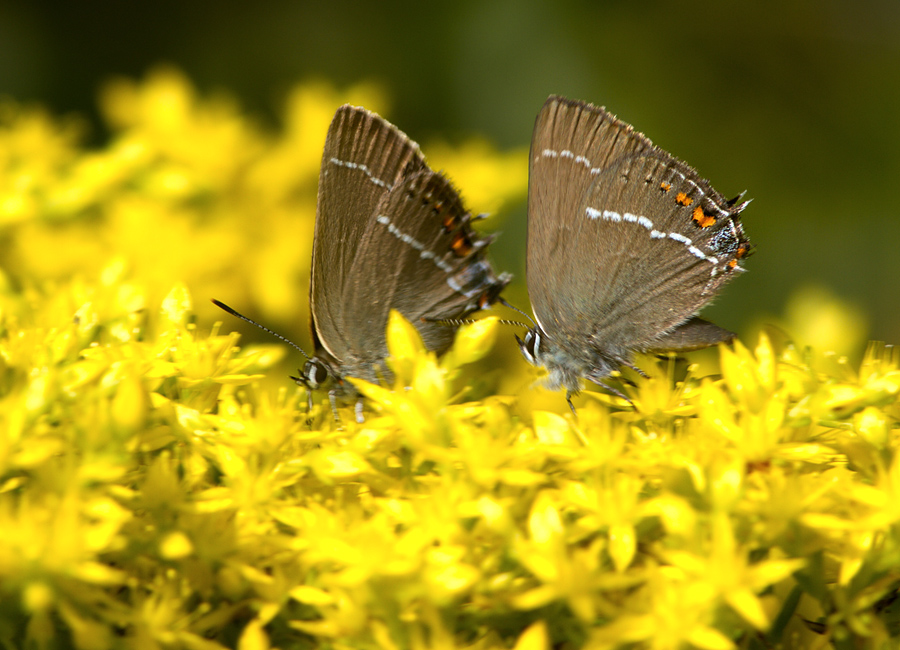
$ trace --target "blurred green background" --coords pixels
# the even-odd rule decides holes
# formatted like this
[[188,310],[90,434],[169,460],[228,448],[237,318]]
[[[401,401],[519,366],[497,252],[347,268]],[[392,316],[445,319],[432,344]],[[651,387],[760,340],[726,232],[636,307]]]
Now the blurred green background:
[[[225,88],[262,120],[273,120],[287,90],[301,80],[324,79],[340,85],[372,80],[382,85],[394,105],[388,117],[425,147],[436,138],[455,142],[479,133],[506,150],[528,145],[534,119],[547,94],[558,93],[602,104],[700,171],[727,197],[746,189],[754,201],[743,214],[747,231],[758,249],[746,264],[750,271],[734,282],[704,315],[746,335],[763,322],[785,322],[810,337],[844,319],[861,335],[900,343],[900,206],[900,4],[897,0],[717,2],[460,1],[450,2],[214,2],[86,0],[75,3],[6,0],[0,4],[0,94],[44,104],[56,113],[78,112],[93,119],[95,143],[105,142],[95,103],[99,86],[113,74],[141,77],[155,63],[174,63],[204,92]],[[511,297],[524,307],[525,202],[488,224],[503,232],[493,254],[497,266],[517,274]],[[298,287],[298,300],[306,300],[307,287]]]

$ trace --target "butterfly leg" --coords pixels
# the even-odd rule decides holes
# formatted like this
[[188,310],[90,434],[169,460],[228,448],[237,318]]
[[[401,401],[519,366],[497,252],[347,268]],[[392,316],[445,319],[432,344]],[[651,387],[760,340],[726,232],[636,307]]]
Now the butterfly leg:
[[330,405],[334,418],[339,430],[343,429],[341,420],[337,408],[337,392],[334,388],[328,391]]
[[597,379],[589,378],[590,381],[600,387],[612,394],[618,397],[623,399],[631,405],[633,406],[632,400],[626,395],[624,393],[602,381]]
[[364,423],[363,408],[363,400],[361,396],[357,401],[354,408],[356,422],[360,424]]
[[574,393],[567,389],[566,394],[566,400],[573,414],[577,420],[578,416],[575,408],[571,398],[573,394],[578,394]]
[[645,379],[649,379],[649,375],[630,361],[627,361],[622,363],[622,364],[634,371],[638,374]]

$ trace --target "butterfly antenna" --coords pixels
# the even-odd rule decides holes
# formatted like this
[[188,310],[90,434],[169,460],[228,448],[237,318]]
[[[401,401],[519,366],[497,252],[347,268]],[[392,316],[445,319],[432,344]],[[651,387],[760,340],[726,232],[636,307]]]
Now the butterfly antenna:
[[288,344],[300,352],[308,361],[311,357],[299,346],[282,335],[266,327],[243,315],[218,300],[212,299],[211,301],[217,306],[232,315],[238,318],[256,326]]
[[[458,326],[474,324],[482,319],[439,319],[421,318],[425,322],[430,322],[442,325],[460,327]],[[513,320],[507,319],[497,319],[498,324],[522,327],[526,329],[530,327],[528,324]]]
[[530,326],[526,324],[515,322],[517,321],[499,321],[505,324],[512,324],[517,325],[528,328],[533,327],[537,325],[533,319],[525,312],[506,301],[502,296],[498,297],[498,302],[503,305],[519,313],[531,322]]
[[420,319],[424,322],[435,323],[441,325],[458,327],[464,325],[470,325],[478,321],[475,319],[435,319],[422,317],[424,318]]

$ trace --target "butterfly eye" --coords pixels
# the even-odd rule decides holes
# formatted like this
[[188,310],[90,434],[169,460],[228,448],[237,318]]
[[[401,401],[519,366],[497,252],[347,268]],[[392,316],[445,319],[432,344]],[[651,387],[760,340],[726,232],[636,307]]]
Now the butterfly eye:
[[320,361],[314,358],[309,361],[304,365],[303,374],[308,383],[309,387],[315,389],[322,385],[327,379],[329,375],[327,367]]

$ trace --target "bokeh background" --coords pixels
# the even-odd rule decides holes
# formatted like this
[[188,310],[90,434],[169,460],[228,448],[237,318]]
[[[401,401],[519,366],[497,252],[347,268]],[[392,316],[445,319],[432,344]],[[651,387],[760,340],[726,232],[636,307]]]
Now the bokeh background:
[[[746,263],[750,271],[731,284],[704,315],[749,337],[764,323],[779,324],[798,340],[858,356],[866,337],[900,343],[900,155],[900,4],[894,0],[711,2],[540,1],[362,2],[352,0],[240,2],[159,0],[149,3],[90,0],[74,3],[6,0],[0,4],[0,94],[46,106],[54,115],[79,114],[88,122],[87,142],[102,148],[110,137],[98,106],[98,90],[114,75],[139,79],[161,62],[177,67],[203,93],[227,92],[259,123],[277,130],[289,89],[301,82],[326,82],[340,88],[372,83],[384,93],[387,117],[422,144],[427,156],[431,142],[457,144],[479,136],[506,153],[527,148],[535,115],[548,94],[557,93],[602,104],[700,171],[727,197],[744,190],[755,200],[744,213],[745,226],[758,251]],[[503,233],[494,250],[495,265],[517,275],[509,297],[526,307],[524,283],[525,202],[523,196],[496,213],[488,226]],[[306,304],[307,286],[296,286],[296,301]]]

